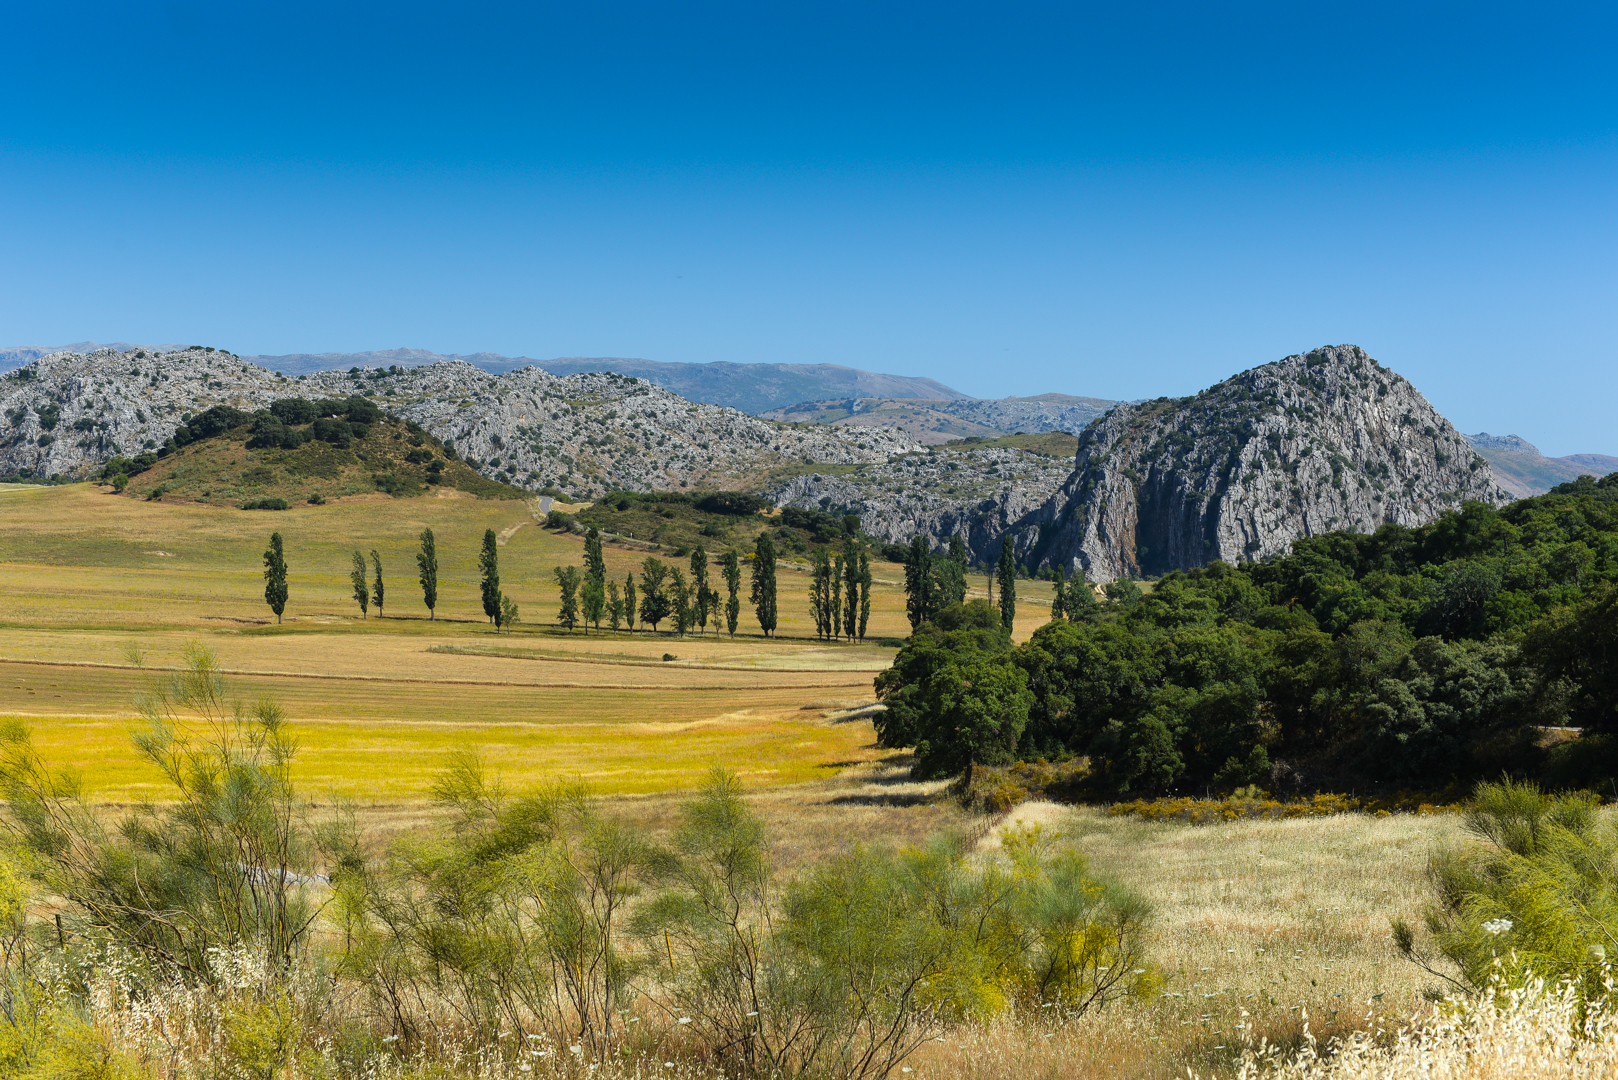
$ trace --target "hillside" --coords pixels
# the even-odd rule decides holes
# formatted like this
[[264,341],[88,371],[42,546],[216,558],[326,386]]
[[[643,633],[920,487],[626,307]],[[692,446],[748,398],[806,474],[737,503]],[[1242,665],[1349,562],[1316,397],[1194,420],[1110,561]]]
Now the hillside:
[[296,503],[318,504],[346,496],[382,492],[399,498],[456,491],[477,497],[524,498],[524,490],[480,476],[418,425],[382,415],[364,399],[327,402],[325,409],[303,399],[280,399],[276,408],[286,417],[288,403],[304,408],[305,416],[277,422],[274,413],[247,414],[221,406],[193,418],[181,431],[216,432],[167,451],[161,458],[149,451],[132,459],[114,458],[103,467],[103,477],[129,476],[126,495],[153,501],[179,501],[277,510]]
[[456,447],[462,459],[486,476],[537,491],[551,489],[586,499],[620,487],[639,490],[746,486],[783,465],[816,462],[839,464],[876,463],[919,446],[892,430],[854,431],[818,425],[789,425],[765,421],[732,409],[693,403],[639,379],[609,374],[554,376],[534,367],[496,376],[461,361],[287,377],[217,349],[188,349],[165,353],[103,351],[45,356],[0,378],[0,476],[82,477],[94,473],[111,457],[158,449],[180,427],[184,416],[221,404],[251,412],[284,397],[343,398],[357,393]]
[[1247,371],[1192,397],[1118,406],[1080,436],[1075,470],[1056,497],[1011,530],[1018,556],[1034,566],[1058,565],[1098,583],[1194,567],[1219,559],[1232,563],[1285,553],[1297,539],[1335,530],[1370,533],[1386,522],[1418,526],[1469,499],[1499,505],[1509,500],[1488,465],[1408,381],[1374,361],[1355,345],[1321,348]]
[[919,399],[970,400],[968,396],[932,379],[874,373],[834,364],[716,363],[672,363],[626,358],[564,358],[540,362],[543,369],[558,375],[605,371],[641,378],[692,401],[722,405],[757,414],[803,400],[839,397],[873,397]]
[[1542,494],[1559,484],[1574,480],[1581,475],[1603,476],[1618,471],[1618,457],[1596,454],[1579,454],[1556,458],[1546,457],[1532,444],[1516,435],[1494,436],[1486,433],[1464,436],[1473,449],[1489,461],[1501,486],[1518,498]]
[[1059,432],[992,439],[973,438],[901,456],[885,463],[838,469],[810,468],[783,470],[764,491],[777,505],[859,515],[863,532],[883,541],[902,544],[921,534],[942,546],[952,534],[962,536],[976,562],[993,557],[1006,530],[1054,497],[1072,472],[1072,460],[1079,439]]
[[853,398],[806,402],[764,413],[764,417],[791,422],[820,423],[848,427],[890,427],[902,431],[925,445],[941,445],[957,438],[1018,433],[1077,432],[1117,403],[1108,400],[1046,393],[1037,397],[996,399],[930,400],[883,398]]

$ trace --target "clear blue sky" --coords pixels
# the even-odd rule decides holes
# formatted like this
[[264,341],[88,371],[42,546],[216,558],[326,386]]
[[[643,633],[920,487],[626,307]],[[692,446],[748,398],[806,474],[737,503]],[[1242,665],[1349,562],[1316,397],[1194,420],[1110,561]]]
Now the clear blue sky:
[[247,354],[410,347],[456,352],[834,363],[936,378],[982,397],[1051,390],[1123,398],[1189,393],[1236,371],[1321,344],[1355,342],[1410,378],[1465,431],[1518,432],[1551,453],[1618,452],[1618,61],[1618,9],[1611,4],[740,4],[78,3],[68,0],[0,11],[0,344],[106,340],[201,342]]

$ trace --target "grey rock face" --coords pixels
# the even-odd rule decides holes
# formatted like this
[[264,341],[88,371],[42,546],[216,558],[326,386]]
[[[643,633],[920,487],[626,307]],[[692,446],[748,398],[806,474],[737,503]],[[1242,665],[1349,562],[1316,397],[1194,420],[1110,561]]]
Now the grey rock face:
[[1372,531],[1385,523],[1421,525],[1468,499],[1500,505],[1509,500],[1488,465],[1408,381],[1376,363],[1355,345],[1317,349],[1242,373],[1193,397],[1118,406],[1082,433],[1074,471],[1057,496],[1015,525],[1012,538],[1019,556],[1036,566],[1055,565],[1099,583],[1224,561],[1254,560],[1286,552],[1297,539],[1332,530]]
[[1010,448],[976,449],[960,445],[901,456],[883,464],[865,466],[851,472],[817,472],[795,477],[765,492],[779,505],[859,514],[863,531],[888,542],[907,543],[916,536],[931,537],[936,548],[946,544],[951,536],[961,535],[976,562],[998,556],[1000,539],[1010,527],[1047,504],[1071,473],[1071,460]]
[[364,393],[386,410],[414,421],[483,465],[483,472],[532,489],[557,484],[574,495],[593,496],[612,488],[665,489],[689,486],[739,486],[772,467],[788,463],[872,464],[920,448],[918,443],[892,431],[859,431],[774,424],[728,408],[695,404],[639,379],[602,373],[557,377],[533,367],[497,376],[458,360],[398,371],[375,369],[283,377],[224,351],[190,350],[140,356],[108,349],[86,354],[63,353],[40,358],[0,379],[0,474],[85,476],[111,457],[157,447],[173,434],[182,417],[221,403],[252,411],[282,397],[322,398]]

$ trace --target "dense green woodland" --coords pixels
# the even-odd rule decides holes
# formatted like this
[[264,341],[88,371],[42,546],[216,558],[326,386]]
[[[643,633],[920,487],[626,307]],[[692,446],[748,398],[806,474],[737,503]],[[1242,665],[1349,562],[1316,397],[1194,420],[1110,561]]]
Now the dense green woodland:
[[[1435,790],[1507,773],[1563,786],[1597,785],[1605,792],[1618,772],[1618,473],[1597,481],[1587,477],[1499,510],[1473,502],[1420,529],[1388,524],[1373,534],[1332,533],[1299,541],[1287,557],[1234,567],[1221,563],[1164,577],[1148,595],[1130,582],[1115,583],[1103,604],[1077,583],[1068,592],[1067,611],[1014,648],[999,614],[982,601],[946,607],[919,627],[876,687],[889,709],[877,722],[883,746],[916,748],[918,773],[936,777],[1008,761],[1089,756],[1094,797],[1226,789],[1254,783],[1273,790],[1376,788]],[[1558,743],[1548,728],[1579,728],[1578,738]]]

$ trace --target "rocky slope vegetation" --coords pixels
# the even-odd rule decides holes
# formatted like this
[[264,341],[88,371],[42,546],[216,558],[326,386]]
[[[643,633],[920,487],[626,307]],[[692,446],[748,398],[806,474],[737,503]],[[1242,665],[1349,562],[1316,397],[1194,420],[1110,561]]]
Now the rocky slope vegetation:
[[1559,484],[1574,480],[1581,475],[1604,476],[1618,470],[1618,457],[1596,454],[1578,454],[1555,458],[1545,457],[1537,447],[1516,435],[1494,436],[1486,433],[1464,436],[1475,450],[1489,461],[1500,484],[1514,496],[1521,498],[1542,494]]
[[1056,497],[1008,530],[1019,557],[1033,566],[1059,565],[1098,583],[1202,565],[1217,559],[1234,562],[1285,553],[1296,539],[1332,530],[1373,531],[1386,522],[1420,526],[1468,499],[1502,505],[1510,496],[1496,481],[1489,465],[1410,383],[1370,358],[1355,345],[1320,348],[1245,372],[1192,397],[1118,406],[1081,435],[1074,472]]
[[108,351],[42,357],[0,379],[0,475],[86,476],[111,457],[160,448],[187,415],[220,404],[253,410],[285,397],[321,398],[365,394],[390,413],[415,421],[489,476],[535,490],[551,487],[585,498],[616,488],[742,487],[783,464],[876,464],[920,446],[892,430],[850,431],[819,425],[782,425],[717,406],[696,404],[635,378],[606,373],[556,377],[535,367],[497,376],[461,362],[283,376],[219,349],[189,349],[166,353]]
[[940,546],[953,535],[962,535],[977,562],[998,551],[1000,539],[1008,528],[1040,508],[1059,491],[1071,473],[1075,439],[1071,435],[1049,434],[992,440],[972,439],[901,456],[885,463],[848,468],[804,470],[770,485],[764,494],[779,506],[858,514],[862,532],[893,543],[907,543],[917,535],[930,536]]
[[847,427],[892,427],[927,445],[940,445],[963,437],[1026,433],[1063,432],[1076,433],[1117,403],[1111,401],[1060,394],[1047,394],[1026,398],[943,400],[922,400],[899,398],[852,398],[807,402],[763,413],[765,417],[789,422],[830,424]]

